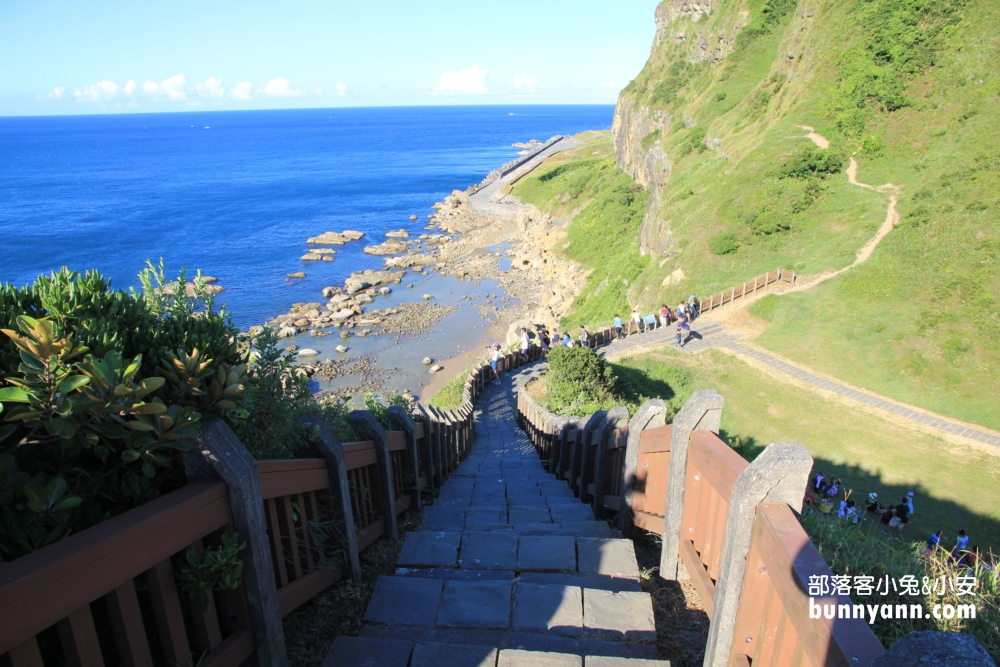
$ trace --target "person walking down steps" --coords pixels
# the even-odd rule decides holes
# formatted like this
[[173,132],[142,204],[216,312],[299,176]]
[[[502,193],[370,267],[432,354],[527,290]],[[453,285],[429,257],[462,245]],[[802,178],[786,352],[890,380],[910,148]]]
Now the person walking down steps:
[[589,504],[581,503],[565,480],[547,472],[533,444],[517,425],[511,372],[503,374],[500,386],[488,386],[477,402],[473,415],[476,437],[466,457],[450,475],[431,506],[424,507],[422,525],[406,535],[394,575],[378,577],[357,637],[337,637],[324,664],[330,667],[668,667],[669,662],[657,660],[657,637],[651,596],[643,591],[633,543],[595,517]]

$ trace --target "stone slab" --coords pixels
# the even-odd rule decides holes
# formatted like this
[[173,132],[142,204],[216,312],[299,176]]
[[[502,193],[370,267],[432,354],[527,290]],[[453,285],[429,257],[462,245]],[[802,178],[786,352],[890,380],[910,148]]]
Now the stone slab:
[[[580,655],[589,658],[593,656],[613,656],[652,659],[656,657],[656,645],[633,642],[607,641],[582,638],[577,638],[547,634],[519,632],[511,632],[508,636],[508,647],[531,651],[552,652]],[[414,634],[421,629],[415,628],[399,627],[404,633],[403,638],[412,638],[409,633]]]
[[544,497],[547,505],[554,506],[581,505],[580,501],[570,492],[568,495],[556,495],[554,496],[546,493]]
[[568,586],[527,584],[518,583],[515,589],[511,628],[517,631],[550,633],[559,635],[580,636],[584,633],[582,602],[583,598],[582,589]]
[[460,544],[462,533],[455,531],[415,531],[406,535],[397,565],[401,567],[456,567],[458,558],[458,548]]
[[460,565],[462,569],[486,569],[515,570],[517,565],[517,550],[518,536],[508,529],[507,531],[467,531],[462,535]]
[[324,662],[322,667],[407,667],[415,643],[406,640],[340,636],[335,639]]
[[[471,581],[482,580],[513,581],[515,576],[513,571],[491,570],[463,570],[444,568],[397,568],[393,576],[400,577],[411,577],[444,580],[460,580]],[[616,581],[628,581],[623,578]]]
[[524,583],[545,584],[555,584],[600,590],[606,590],[615,592],[624,591],[642,592],[641,583],[635,579],[597,575],[587,575],[564,572],[522,572],[519,577],[519,581]]
[[506,498],[502,495],[491,495],[472,499],[469,503],[470,508],[475,507],[494,507],[502,509],[506,507]]
[[433,628],[409,626],[388,626],[364,624],[359,632],[359,636],[364,637],[390,639],[402,639],[417,643],[445,643],[487,646],[497,648],[506,647],[508,630],[490,630],[447,628]]
[[420,643],[414,647],[411,660],[410,667],[494,667],[497,661],[498,649],[486,646],[465,645],[438,643]]
[[651,659],[644,659],[603,656],[588,656],[586,660],[586,667],[670,667],[670,662]]
[[552,520],[549,507],[544,505],[537,506],[508,506],[508,513],[510,524],[542,523],[551,522]]
[[443,581],[430,579],[380,576],[376,583],[375,589],[364,616],[364,622],[392,625],[433,625],[432,620],[437,614],[442,595]]
[[467,524],[480,524],[507,523],[507,513],[505,507],[488,506],[484,507],[476,506],[470,506],[465,513],[465,519]]
[[597,574],[635,578],[639,575],[637,562],[634,551],[634,546],[630,540],[622,539],[591,537],[577,537],[578,566],[579,572],[583,574]]
[[588,589],[584,589],[584,624],[587,635],[605,638],[624,639],[634,641],[655,641],[656,636],[653,612],[650,596],[646,593],[626,592],[614,592]]
[[500,652],[497,667],[583,667],[583,658],[577,655],[534,651],[527,651],[516,649],[505,649]]
[[552,505],[550,507],[553,522],[557,523],[581,521],[591,521],[595,518],[593,513],[589,506],[578,503],[574,504]]
[[533,495],[519,494],[515,496],[508,496],[508,505],[531,506],[544,506],[547,504],[544,496],[538,495]]
[[491,629],[504,629],[509,626],[510,602],[512,583],[503,581],[447,581],[444,585],[444,590],[436,621],[437,627]]
[[523,535],[519,538],[517,570],[522,571],[530,570],[537,571],[576,571],[576,544],[573,536]]

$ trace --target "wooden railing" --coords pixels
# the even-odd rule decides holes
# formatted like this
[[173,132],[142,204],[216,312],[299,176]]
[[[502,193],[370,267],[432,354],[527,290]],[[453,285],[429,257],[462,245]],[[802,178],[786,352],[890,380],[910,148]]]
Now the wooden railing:
[[[711,622],[725,625],[732,633],[716,641],[726,660],[714,663],[746,667],[797,665],[842,667],[867,665],[884,651],[864,619],[810,620],[806,589],[810,574],[832,574],[787,503],[761,502],[750,506],[753,532],[745,552],[725,541],[738,540],[742,523],[732,518],[747,509],[747,492],[765,472],[749,470],[751,464],[704,426],[679,432],[676,425],[648,425],[653,422],[609,430],[604,448],[600,447],[601,426],[613,423],[603,416],[595,426],[594,417],[572,421],[552,415],[531,398],[523,383],[518,385],[517,406],[519,420],[552,473],[571,482],[571,486],[582,501],[603,499],[601,510],[618,511],[620,521],[665,537],[663,544],[677,544],[673,559],[683,565]],[[671,454],[681,436],[686,457],[673,482],[684,486],[671,496]],[[719,600],[724,575],[737,571],[737,580],[728,582],[727,599]],[[797,500],[801,503],[809,468],[796,472],[801,485]],[[681,500],[681,512],[668,512],[671,497]],[[701,424],[703,416],[686,415],[686,423]],[[629,456],[635,461],[632,475],[627,470]],[[603,466],[596,459],[599,451],[604,451]],[[744,478],[742,496],[735,490]],[[677,524],[670,523],[673,513],[680,517]],[[649,401],[639,412],[654,408]],[[829,601],[850,604],[847,598]],[[669,541],[671,530],[679,539]],[[629,437],[632,428],[639,437]],[[580,460],[587,461],[581,473]]]
[[[115,648],[117,661],[124,665],[192,665],[239,665],[254,652],[255,646],[248,619],[245,590],[208,592],[211,604],[208,612],[203,612],[195,598],[180,594],[175,583],[171,558],[193,547],[197,551],[217,542],[232,527],[227,489],[223,481],[198,481],[137,508],[0,567],[0,657],[6,652],[13,667],[39,667],[45,662],[61,662],[74,667],[105,665],[102,646]],[[147,634],[142,609],[146,607],[154,618],[157,638],[153,642]],[[109,622],[95,623],[95,609]],[[137,580],[145,590],[137,592]]]
[[326,460],[321,459],[260,460],[257,465],[281,616],[287,615],[343,576],[343,561],[335,559],[335,551],[340,545],[313,544],[310,523],[335,523],[330,494]]
[[761,275],[752,280],[719,293],[701,301],[700,312],[704,313],[743,297],[778,281],[794,283],[796,278],[795,272],[779,268],[774,271]]
[[[255,462],[229,428],[217,421],[205,430],[193,457],[184,459],[190,481],[188,486],[0,567],[0,664],[22,667],[63,664],[73,667],[102,666],[106,663],[143,667],[158,665],[215,667],[240,665],[256,651],[260,667],[275,667],[286,662],[280,619],[344,576],[360,577],[356,555],[395,525],[394,516],[421,505],[420,495],[440,486],[469,453],[474,435],[473,406],[493,376],[488,366],[476,368],[466,379],[462,406],[455,411],[426,408],[413,419],[401,412],[406,431],[374,428],[374,439],[341,444],[324,425],[312,458]],[[208,612],[203,612],[195,596],[179,591],[172,564],[190,548],[198,552],[221,543],[221,537],[243,525],[244,567],[240,589],[208,592],[211,603]],[[501,370],[514,370],[524,362],[517,354],[504,355]],[[316,543],[316,536],[333,534],[343,522],[345,539]],[[351,413],[367,426],[375,422],[363,413]],[[542,357],[540,348],[532,347],[530,361]],[[384,506],[390,496],[394,507]]]

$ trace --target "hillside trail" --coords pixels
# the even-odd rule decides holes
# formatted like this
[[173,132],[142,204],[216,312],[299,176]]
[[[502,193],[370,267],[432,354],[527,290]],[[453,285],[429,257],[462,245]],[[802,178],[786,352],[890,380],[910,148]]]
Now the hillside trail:
[[[808,290],[841,274],[867,261],[882,239],[898,224],[900,217],[896,208],[901,187],[891,183],[875,186],[857,181],[858,162],[852,156],[846,172],[849,184],[866,189],[889,194],[889,204],[885,220],[876,233],[857,253],[853,263],[840,269],[825,271],[806,281],[801,282],[783,292],[787,293]],[[829,148],[830,143],[828,139],[815,132],[813,127],[802,125],[798,127],[807,131],[806,137],[821,149]]]

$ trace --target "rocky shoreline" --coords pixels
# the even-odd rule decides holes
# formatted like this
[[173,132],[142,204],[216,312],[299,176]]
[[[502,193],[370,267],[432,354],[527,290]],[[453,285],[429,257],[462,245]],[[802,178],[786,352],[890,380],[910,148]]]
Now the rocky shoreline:
[[[587,277],[579,266],[560,257],[558,246],[565,240],[565,231],[532,206],[519,210],[514,216],[502,217],[469,210],[470,190],[456,191],[434,206],[423,233],[414,237],[404,229],[384,233],[385,240],[364,247],[365,254],[383,257],[384,268],[355,272],[340,285],[329,285],[320,290],[321,301],[294,304],[289,311],[268,321],[281,337],[301,336],[322,337],[337,334],[342,340],[336,352],[347,353],[352,336],[394,336],[398,344],[404,336],[424,335],[458,307],[435,305],[433,294],[423,294],[423,300],[382,309],[375,308],[378,298],[414,285],[406,280],[410,273],[426,276],[434,272],[479,284],[485,279],[498,280],[504,294],[490,294],[473,305],[485,323],[507,325],[507,343],[516,342],[514,329],[528,323],[557,330],[559,318],[568,313]],[[359,374],[361,385],[336,392],[377,391],[387,376],[383,369],[376,369],[371,355],[312,363],[306,362],[305,349],[300,350],[300,369],[309,376],[325,380]],[[307,239],[310,246],[337,245],[362,238],[364,234],[348,230],[342,233],[329,232]],[[320,262],[332,256],[336,251],[319,247],[309,250]],[[510,268],[500,268],[505,257],[510,260]],[[251,336],[261,328],[253,327]]]

